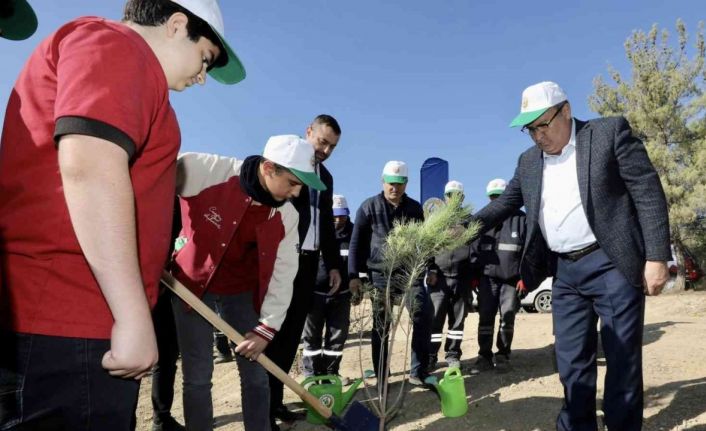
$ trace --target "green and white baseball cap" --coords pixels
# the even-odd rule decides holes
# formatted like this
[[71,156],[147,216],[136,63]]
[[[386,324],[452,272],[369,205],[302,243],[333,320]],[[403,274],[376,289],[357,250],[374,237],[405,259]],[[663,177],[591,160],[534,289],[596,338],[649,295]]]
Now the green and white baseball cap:
[[444,188],[444,194],[454,193],[452,192],[462,193],[464,192],[464,188],[462,183],[458,181],[454,180],[448,181]]
[[500,178],[490,180],[486,188],[486,192],[487,196],[501,195],[505,191],[507,184],[505,180]]
[[263,157],[287,169],[307,186],[320,191],[326,190],[327,188],[315,172],[315,155],[313,146],[310,143],[296,135],[280,135],[270,137],[265,146],[263,153]]
[[215,66],[207,73],[217,81],[224,84],[234,84],[240,82],[245,78],[246,74],[244,67],[238,57],[225,39],[224,24],[222,14],[219,6],[217,0],[170,0],[174,3],[178,4],[203,20],[207,23],[218,37],[226,52],[221,54],[227,56],[225,64]]
[[408,169],[406,163],[399,161],[388,161],[385,165],[383,169],[382,178],[385,183],[392,184],[403,184],[407,183],[408,179]]
[[24,40],[30,37],[36,30],[38,26],[38,21],[35,12],[26,0],[0,0],[0,37],[10,40]]
[[520,114],[514,118],[510,124],[510,127],[517,127],[524,126],[533,122],[551,107],[567,100],[567,96],[557,83],[546,81],[532,85],[526,88],[522,93],[521,110]]

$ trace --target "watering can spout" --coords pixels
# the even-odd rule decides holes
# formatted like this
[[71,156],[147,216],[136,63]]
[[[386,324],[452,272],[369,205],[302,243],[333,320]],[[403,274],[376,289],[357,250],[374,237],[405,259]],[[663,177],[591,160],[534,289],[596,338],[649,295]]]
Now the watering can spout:
[[342,394],[342,406],[346,407],[351,400],[355,394],[358,387],[359,387],[363,380],[363,379],[358,378],[360,379],[353,380],[355,381],[352,383],[350,388]]

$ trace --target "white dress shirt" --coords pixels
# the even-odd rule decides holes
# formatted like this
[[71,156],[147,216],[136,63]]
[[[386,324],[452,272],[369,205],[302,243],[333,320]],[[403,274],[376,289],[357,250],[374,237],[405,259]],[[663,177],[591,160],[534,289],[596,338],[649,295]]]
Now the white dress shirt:
[[[319,206],[320,192],[310,188],[310,223],[305,238],[301,247],[302,250],[311,251],[315,251],[319,249],[319,217],[320,213]],[[320,176],[318,162],[315,165],[315,173]]]
[[576,138],[575,121],[572,120],[572,128],[569,142],[558,156],[543,153],[544,160],[543,175],[539,220],[540,229],[550,249],[558,253],[564,253],[579,250],[596,242],[595,236],[589,225],[581,200],[578,182],[576,159]]

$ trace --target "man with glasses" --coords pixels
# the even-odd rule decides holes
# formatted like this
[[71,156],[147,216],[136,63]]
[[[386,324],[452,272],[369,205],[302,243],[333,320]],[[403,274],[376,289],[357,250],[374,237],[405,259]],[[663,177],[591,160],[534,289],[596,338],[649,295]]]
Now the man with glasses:
[[511,127],[522,127],[536,145],[521,154],[514,176],[501,196],[477,213],[477,217],[489,230],[524,205],[527,215],[527,231],[521,269],[523,282],[531,291],[548,275],[553,276],[552,303],[556,359],[565,395],[564,403],[557,419],[557,430],[596,430],[596,366],[597,321],[600,316],[600,333],[607,364],[603,408],[608,429],[628,431],[641,429],[643,405],[642,369],[642,338],[644,318],[645,295],[658,295],[668,279],[667,261],[670,257],[668,211],[660,180],[641,141],[633,135],[628,122],[621,117],[595,119],[586,122],[571,118],[571,107],[563,90],[554,82],[541,82],[525,89],[522,96],[521,112],[511,123]]

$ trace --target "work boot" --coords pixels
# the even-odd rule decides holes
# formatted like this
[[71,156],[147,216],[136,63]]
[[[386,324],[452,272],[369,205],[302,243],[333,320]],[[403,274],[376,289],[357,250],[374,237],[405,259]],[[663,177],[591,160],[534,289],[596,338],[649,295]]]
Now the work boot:
[[306,417],[304,414],[297,412],[290,411],[285,405],[281,405],[272,410],[271,415],[274,418],[278,419],[283,422],[290,423],[298,420],[302,420]]
[[217,354],[215,360],[214,358],[214,363],[217,364],[232,362],[234,358],[233,354],[232,354],[229,349],[226,353],[221,353],[220,350]]
[[470,375],[477,375],[483,372],[486,372],[494,369],[494,365],[491,359],[486,358],[481,356],[479,356],[475,363],[472,367],[470,371]]
[[509,356],[501,354],[497,354],[495,357],[495,369],[496,373],[506,373],[512,370],[511,366]]

